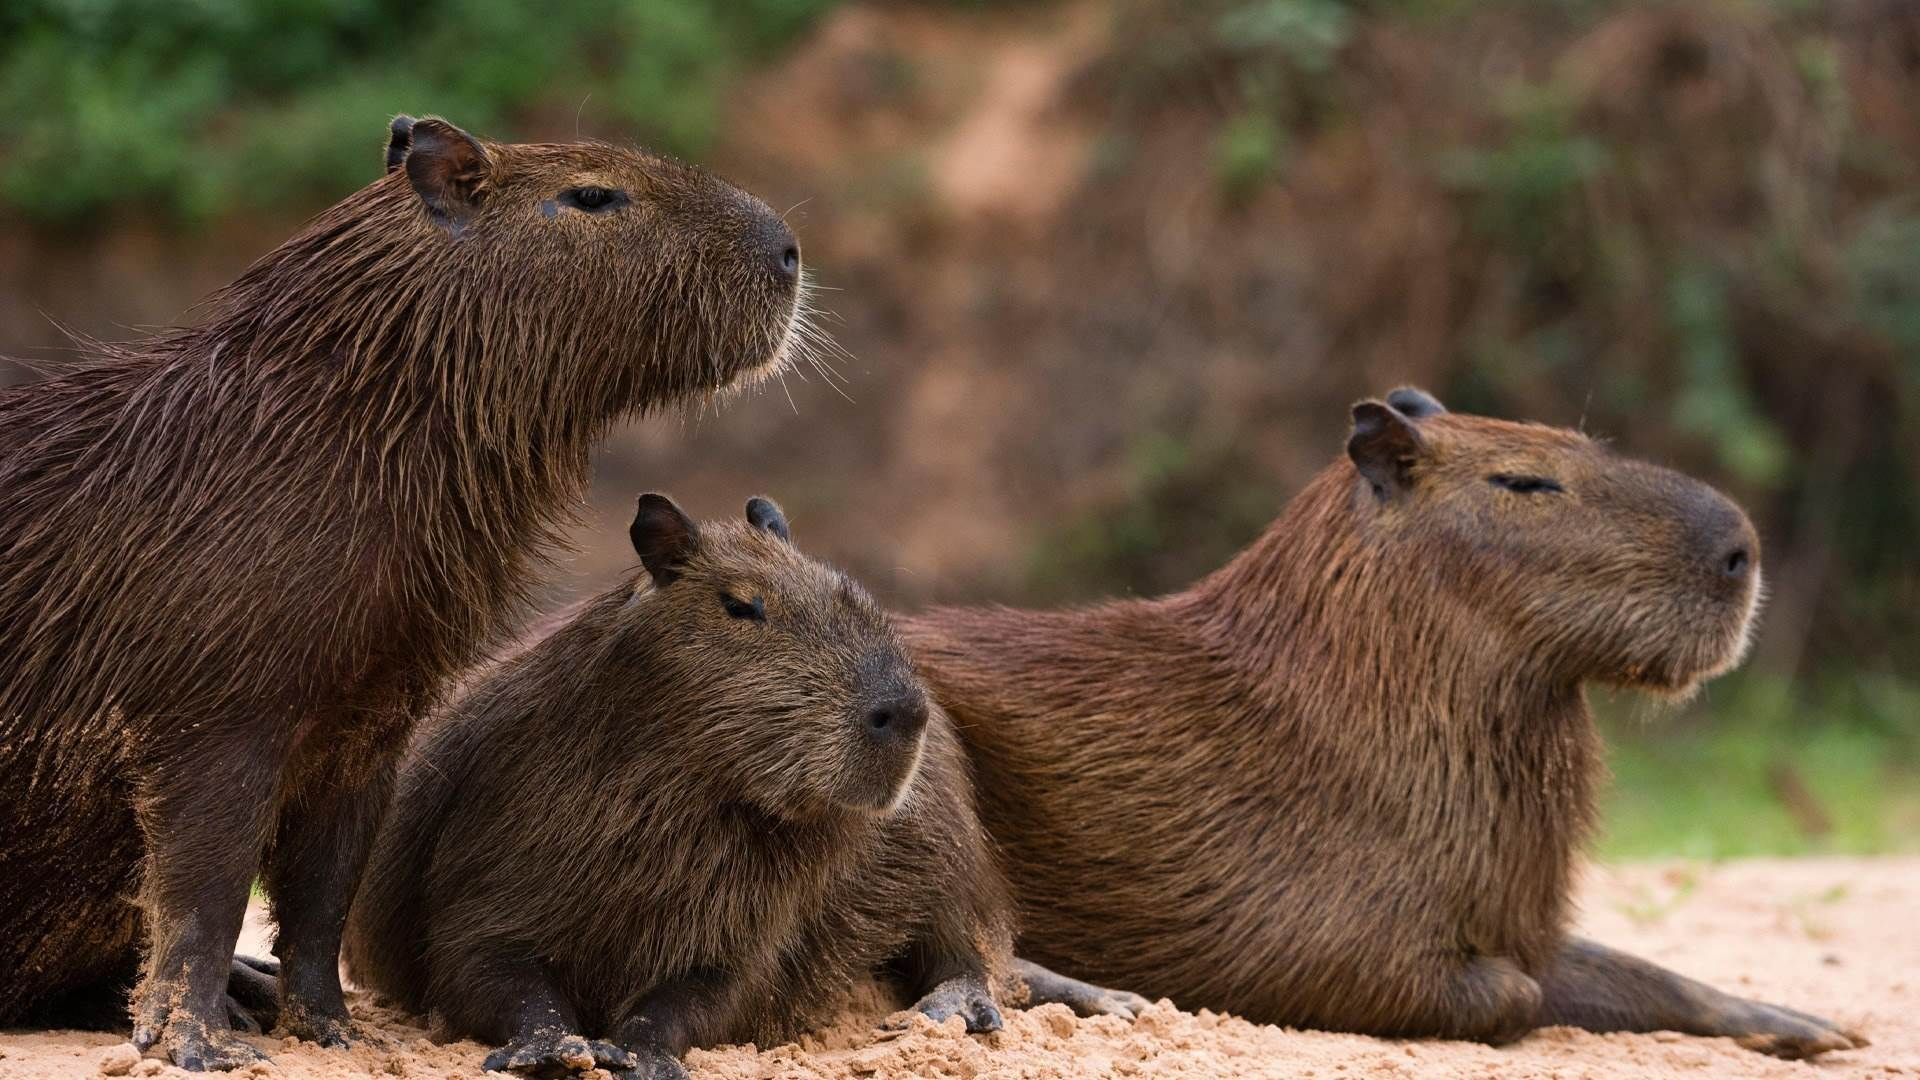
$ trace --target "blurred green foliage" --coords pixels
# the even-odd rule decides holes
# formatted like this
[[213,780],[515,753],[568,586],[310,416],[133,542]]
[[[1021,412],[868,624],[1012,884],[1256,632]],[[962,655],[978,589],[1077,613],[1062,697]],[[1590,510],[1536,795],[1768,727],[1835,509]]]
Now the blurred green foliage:
[[1627,696],[1598,702],[1608,736],[1613,781],[1607,793],[1599,848],[1606,856],[1622,858],[1677,855],[1710,858],[1827,853],[1920,852],[1920,688],[1891,676],[1827,677],[1795,683],[1763,672],[1734,675],[1708,687],[1702,698],[1674,715]]
[[599,0],[547,5],[504,0],[259,0],[18,0],[0,7],[0,202],[30,218],[65,223],[117,208],[154,208],[188,221],[238,210],[278,210],[333,198],[367,181],[383,140],[383,121],[395,112],[437,113],[482,133],[499,134],[527,109],[583,110],[595,125],[611,122],[670,152],[697,153],[713,135],[725,82],[740,66],[792,37],[833,0]]

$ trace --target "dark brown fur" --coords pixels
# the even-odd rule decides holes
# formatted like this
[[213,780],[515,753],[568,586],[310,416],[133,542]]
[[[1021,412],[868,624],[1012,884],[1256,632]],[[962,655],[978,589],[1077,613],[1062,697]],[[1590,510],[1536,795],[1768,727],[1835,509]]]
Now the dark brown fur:
[[[138,970],[143,918],[153,937],[134,1007],[136,1043],[161,1042],[182,1066],[234,1066],[258,1055],[226,1034],[221,997],[250,882],[260,871],[277,920],[282,1022],[293,1033],[337,1042],[346,1021],[335,962],[343,917],[408,727],[497,630],[585,485],[590,447],[619,417],[721,388],[776,367],[795,344],[799,283],[791,233],[757,200],[694,168],[609,145],[483,145],[443,121],[395,121],[389,174],[319,216],[209,302],[203,322],[129,344],[91,344],[81,368],[0,394],[0,825],[0,1022],[112,1012]],[[626,201],[594,211],[570,203],[585,185],[623,191]]]
[[[1350,454],[1321,473],[1245,553],[1183,594],[1062,611],[943,609],[901,621],[918,665],[966,738],[977,769],[984,821],[1003,851],[1022,926],[1021,951],[1070,974],[1270,1022],[1392,1035],[1507,1040],[1543,1024],[1727,1035],[1789,1057],[1854,1045],[1827,1022],[1725,994],[1567,935],[1573,860],[1590,835],[1601,752],[1582,690],[1591,681],[1678,695],[1734,665],[1743,652],[1758,594],[1757,542],[1743,513],[1712,489],[1669,471],[1621,459],[1576,432],[1447,413],[1425,395],[1406,390],[1356,407]],[[1527,491],[1526,477],[1551,478],[1565,489]]]
[[693,1044],[789,1037],[839,1001],[853,982],[886,965],[924,1010],[962,1014],[975,1031],[999,1026],[988,979],[1007,972],[1007,898],[973,807],[965,757],[950,724],[928,702],[886,617],[854,582],[795,550],[770,502],[750,503],[751,524],[709,523],[697,529],[658,495],[643,498],[634,536],[650,573],[586,603],[541,641],[502,663],[414,741],[349,929],[347,955],[352,978],[460,1033],[504,1046],[488,1067],[549,1068],[592,1060],[677,1074],[673,1059]]

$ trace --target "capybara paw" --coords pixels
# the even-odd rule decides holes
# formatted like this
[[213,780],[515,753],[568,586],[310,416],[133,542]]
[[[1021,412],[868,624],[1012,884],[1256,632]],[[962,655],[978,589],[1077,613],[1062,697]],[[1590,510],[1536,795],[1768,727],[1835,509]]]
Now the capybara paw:
[[188,1072],[231,1070],[268,1060],[267,1055],[231,1032],[210,1030],[198,1022],[182,1022],[176,1019],[168,1024],[159,1041],[173,1064]]
[[290,998],[282,1004],[279,1015],[281,1032],[329,1048],[346,1048],[354,1042],[351,1020],[344,1006],[324,1007],[315,1006]]
[[662,1050],[636,1051],[632,1056],[633,1064],[627,1068],[614,1071],[613,1075],[619,1080],[690,1080],[690,1075],[682,1063],[674,1056]]
[[1131,1020],[1145,1012],[1152,1003],[1143,996],[1127,991],[1093,987],[1095,993],[1082,1000],[1068,1002],[1078,1015],[1085,1017],[1104,1015],[1115,1016]]
[[277,978],[280,971],[280,962],[276,959],[270,957],[266,958],[255,957],[243,954],[236,954],[233,959],[233,963],[236,968],[243,967],[267,976]]
[[229,1028],[236,1032],[256,1036],[264,1034],[271,1026],[263,1026],[258,1018],[244,1005],[229,994],[225,999],[225,1007]]
[[1747,1002],[1745,1014],[1741,1018],[1742,1032],[1735,1035],[1736,1041],[1745,1048],[1789,1060],[1808,1059],[1824,1053],[1865,1047],[1870,1044],[1861,1034],[1843,1029],[1824,1019],[1783,1007],[1759,1002]]
[[1028,992],[1026,1007],[1054,1003],[1066,1005],[1081,1017],[1108,1015],[1131,1020],[1145,1011],[1152,1004],[1149,1000],[1132,992],[1111,989],[1064,976],[1030,965],[1026,978]]
[[913,1009],[939,1024],[954,1015],[963,1016],[968,1034],[981,1034],[1001,1030],[1004,1026],[1003,1017],[986,989],[976,979],[962,978],[942,983],[915,1003]]
[[225,1004],[230,1028],[250,1034],[261,1034],[273,1030],[279,1021],[279,999],[277,981],[273,973],[262,970],[245,957],[236,957],[231,966]]
[[618,1046],[570,1033],[544,1033],[511,1042],[495,1050],[484,1060],[482,1068],[488,1071],[510,1071],[536,1077],[552,1077],[601,1068],[617,1073],[623,1073],[637,1065],[634,1056]]

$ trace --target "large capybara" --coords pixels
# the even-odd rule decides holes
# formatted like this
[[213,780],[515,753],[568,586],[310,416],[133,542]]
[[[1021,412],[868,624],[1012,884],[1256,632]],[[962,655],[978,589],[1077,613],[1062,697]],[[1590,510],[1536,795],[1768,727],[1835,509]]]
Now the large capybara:
[[[510,145],[480,141],[442,120],[400,118],[391,125],[387,175],[326,211],[211,300],[201,323],[129,344],[93,344],[79,369],[0,393],[0,911],[0,1023],[122,1019],[133,980],[133,1039],[189,1069],[235,1067],[260,1055],[229,1032],[224,990],[251,883],[259,873],[276,918],[280,1023],[292,1034],[337,1043],[348,1024],[338,978],[339,932],[410,724],[492,637],[586,485],[590,449],[618,418],[764,375],[797,347],[802,291],[796,240],[779,218],[754,198],[691,166],[606,144]],[[235,980],[260,990],[253,968],[235,966]]]
[[767,499],[750,500],[745,523],[693,523],[665,496],[642,496],[630,535],[647,573],[579,606],[566,621],[486,674],[416,736],[349,923],[346,956],[354,980],[462,1035],[501,1045],[484,1066],[536,1072],[603,1067],[645,1076],[684,1076],[677,1059],[691,1045],[788,1037],[841,1000],[853,981],[881,970],[934,1018],[962,1015],[970,1032],[1000,1027],[991,984],[1011,972],[1040,1000],[1061,1000],[1085,1012],[1133,1013],[1144,1001],[1008,962],[1008,899],[977,817],[964,754],[948,721],[929,701],[885,615],[856,583],[795,549],[783,514]]
[[1320,473],[1249,549],[1184,593],[1062,611],[940,609],[900,622],[918,665],[969,744],[987,829],[1002,849],[1027,954],[1068,974],[1268,1022],[1385,1035],[1510,1040],[1542,1025],[1731,1036],[1754,1049],[1794,1058],[1860,1044],[1826,1020],[1732,996],[1568,934],[1571,876],[1593,825],[1601,749],[1582,691],[1591,682],[1681,696],[1737,663],[1747,646],[1761,589],[1756,535],[1740,509],[1709,487],[1673,472],[1624,459],[1577,432],[1449,413],[1425,393],[1406,389],[1356,406],[1346,456]]

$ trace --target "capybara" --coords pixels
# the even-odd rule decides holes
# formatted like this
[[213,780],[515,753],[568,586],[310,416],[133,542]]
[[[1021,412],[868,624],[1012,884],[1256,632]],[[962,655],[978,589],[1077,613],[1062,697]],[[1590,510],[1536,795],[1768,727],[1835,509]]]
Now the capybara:
[[992,987],[1011,972],[1042,1000],[1061,1000],[1085,1012],[1131,1013],[1145,1003],[1008,961],[1008,904],[997,866],[976,818],[964,754],[948,721],[929,701],[885,615],[856,583],[797,551],[781,511],[765,498],[748,502],[746,521],[694,524],[665,496],[642,496],[630,533],[646,573],[582,605],[560,626],[492,669],[416,735],[350,922],[345,953],[353,979],[458,1033],[501,1045],[485,1066],[533,1072],[604,1067],[646,1076],[683,1076],[678,1057],[691,1045],[792,1036],[866,974],[883,973],[932,1017],[962,1016],[972,1032],[1001,1026]]
[[[277,923],[279,1020],[291,1034],[339,1043],[349,1021],[338,983],[339,932],[410,724],[488,643],[582,494],[593,444],[621,416],[725,388],[775,369],[799,343],[803,293],[795,238],[763,203],[696,168],[604,143],[516,145],[480,141],[443,120],[397,118],[389,130],[387,175],[322,213],[210,300],[199,323],[126,344],[91,344],[77,369],[0,393],[0,928],[0,1023],[123,1017],[130,985],[135,1045],[159,1044],[183,1068],[234,1067],[260,1055],[228,1031],[224,989],[251,883],[259,873]],[[234,977],[257,988],[259,973],[241,964]]]
[[1384,1035],[1509,1040],[1542,1025],[1731,1036],[1752,1048],[1794,1058],[1858,1045],[1828,1021],[1730,995],[1569,935],[1569,890],[1577,856],[1593,827],[1601,749],[1582,689],[1591,682],[1682,697],[1742,658],[1761,592],[1757,537],[1742,511],[1704,483],[1620,457],[1576,431],[1455,414],[1408,388],[1356,405],[1346,455],[1315,477],[1248,550],[1183,593],[1066,610],[942,609],[900,621],[917,665],[969,745],[987,830],[1001,847],[1027,954],[1067,974],[1267,1022]]

